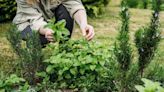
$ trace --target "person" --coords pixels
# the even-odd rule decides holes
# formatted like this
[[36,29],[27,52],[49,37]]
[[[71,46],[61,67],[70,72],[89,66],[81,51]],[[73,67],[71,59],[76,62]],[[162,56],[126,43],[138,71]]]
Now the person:
[[87,21],[87,17],[85,9],[81,1],[82,0],[16,0],[17,4],[17,12],[15,18],[13,19],[13,23],[17,25],[19,31],[21,31],[22,38],[25,38],[26,34],[32,32],[32,30],[35,30],[40,33],[40,37],[41,43],[42,45],[55,40],[53,38],[53,33],[52,29],[47,28],[43,27],[47,24],[48,20],[55,17],[56,21],[61,21],[59,20],[65,19],[66,21],[66,27],[69,31],[71,34],[73,29],[74,23],[75,20],[78,25],[79,25],[83,35],[87,40],[91,40],[94,36],[94,28],[90,25],[89,25]]

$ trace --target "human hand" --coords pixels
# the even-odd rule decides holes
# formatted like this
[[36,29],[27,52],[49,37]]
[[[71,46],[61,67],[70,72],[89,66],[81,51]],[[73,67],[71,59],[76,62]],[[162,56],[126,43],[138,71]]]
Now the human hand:
[[81,28],[83,36],[85,36],[85,38],[89,41],[93,39],[94,35],[95,35],[93,26],[89,25],[84,26],[86,27]]
[[54,41],[53,37],[53,33],[54,33],[52,29],[46,28],[42,28],[39,30],[40,34],[45,35],[45,37],[48,41],[53,42]]

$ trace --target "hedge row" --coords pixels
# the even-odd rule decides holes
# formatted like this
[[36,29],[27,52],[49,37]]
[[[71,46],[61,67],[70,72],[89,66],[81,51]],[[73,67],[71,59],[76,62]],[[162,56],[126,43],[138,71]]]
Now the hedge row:
[[[3,22],[7,20],[11,20],[15,15],[16,11],[16,4],[15,0],[0,0],[0,11],[1,13],[0,18],[0,22]],[[90,16],[97,16],[103,12],[104,8],[109,2],[111,0],[82,0],[83,3],[86,8],[87,12]]]

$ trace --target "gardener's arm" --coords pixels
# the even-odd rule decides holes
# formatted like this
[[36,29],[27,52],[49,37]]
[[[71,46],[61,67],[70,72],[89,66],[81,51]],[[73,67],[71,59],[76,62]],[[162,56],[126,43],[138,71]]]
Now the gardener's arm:
[[74,18],[80,27],[84,36],[89,40],[91,40],[94,36],[94,30],[92,26],[87,23],[87,17],[85,9],[81,1],[82,0],[64,0],[62,3],[67,9],[69,12],[72,18]]
[[83,36],[84,36],[89,40],[90,40],[94,37],[95,33],[94,32],[94,28],[90,25],[87,23],[87,16],[85,11],[84,10],[80,10],[78,11],[74,14],[74,18],[79,25],[82,31]]

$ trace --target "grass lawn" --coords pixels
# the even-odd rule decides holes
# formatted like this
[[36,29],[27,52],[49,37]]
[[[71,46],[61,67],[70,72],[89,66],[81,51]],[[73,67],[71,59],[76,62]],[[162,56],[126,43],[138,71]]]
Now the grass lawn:
[[[115,45],[113,45],[116,39],[118,31],[120,26],[119,13],[120,9],[119,6],[120,0],[111,0],[110,4],[109,5],[106,9],[104,14],[97,18],[87,18],[89,19],[89,23],[93,25],[95,29],[96,34],[94,39],[93,40],[100,42],[105,45],[109,47]],[[6,22],[8,23],[1,23],[0,26],[0,66],[0,70],[3,71],[10,73],[9,72],[13,71],[13,67],[15,67],[16,63],[16,56],[13,52],[11,48],[9,43],[6,38],[6,33],[11,24],[11,22]],[[130,9],[131,18],[130,21],[130,29],[131,43],[133,48],[134,46],[134,54],[136,54],[137,53],[134,42],[134,35],[137,29],[140,27],[147,25],[150,21],[151,14],[151,10],[137,9]],[[162,40],[160,43],[157,53],[156,58],[155,56],[154,61],[159,62],[162,64],[164,64],[162,61],[164,61],[164,39],[163,37]],[[76,26],[74,29],[73,36],[72,34],[72,39],[78,39],[82,36],[81,35],[79,28]],[[164,11],[160,13],[160,21],[161,25],[162,35],[164,37]]]

